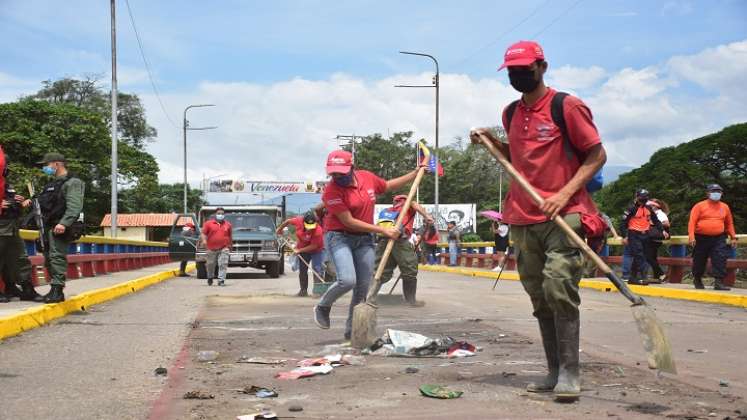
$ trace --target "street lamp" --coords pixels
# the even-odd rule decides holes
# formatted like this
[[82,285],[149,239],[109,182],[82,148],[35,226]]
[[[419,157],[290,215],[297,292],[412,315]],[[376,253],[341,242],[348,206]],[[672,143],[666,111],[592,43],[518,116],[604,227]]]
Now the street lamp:
[[357,136],[355,134],[351,135],[337,135],[334,139],[338,141],[338,145],[343,146],[341,141],[348,142],[345,144],[351,144],[351,148],[352,160],[353,164],[355,161],[355,147],[356,143],[360,143],[356,140],[362,140],[365,138],[362,136]]
[[210,104],[198,104],[196,105],[190,105],[185,108],[183,115],[183,154],[184,167],[183,180],[184,184],[183,191],[183,211],[186,215],[188,211],[187,204],[188,185],[187,187],[187,130],[208,130],[218,128],[215,126],[190,128],[187,118],[187,111],[192,108],[205,107],[211,107],[216,105]]
[[[438,156],[439,146],[439,87],[440,83],[439,78],[439,68],[438,61],[432,55],[421,53],[400,51],[401,54],[420,56],[429,58],[434,62],[436,72],[431,85],[395,85],[395,87],[418,88],[435,88],[435,139],[434,156],[438,165],[439,160]],[[439,181],[438,170],[434,170],[434,205],[436,216],[436,222],[437,224],[440,215],[439,210]]]

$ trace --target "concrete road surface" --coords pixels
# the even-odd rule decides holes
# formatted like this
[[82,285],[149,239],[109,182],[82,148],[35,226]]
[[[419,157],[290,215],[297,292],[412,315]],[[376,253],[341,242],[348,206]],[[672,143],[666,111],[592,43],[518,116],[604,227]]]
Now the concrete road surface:
[[[365,356],[365,365],[340,367],[328,375],[292,381],[274,379],[275,373],[292,369],[296,360],[323,352],[326,346],[340,343],[349,295],[342,298],[332,310],[333,329],[319,331],[311,320],[313,298],[296,298],[297,282],[292,273],[278,279],[270,279],[256,270],[233,272],[225,288],[211,287],[194,278],[170,280],[140,292],[64,318],[52,324],[0,342],[0,419],[143,419],[148,418],[201,419],[228,419],[268,407],[284,418],[389,418],[393,419],[480,418],[746,418],[747,366],[743,361],[747,315],[744,309],[661,299],[648,299],[668,328],[680,374],[676,377],[657,378],[647,367],[629,308],[618,294],[582,290],[582,333],[583,397],[580,403],[565,405],[554,403],[549,396],[526,394],[524,385],[544,373],[544,362],[529,302],[518,282],[503,282],[491,293],[492,281],[438,273],[421,272],[419,298],[427,302],[424,308],[411,308],[400,305],[400,289],[379,308],[379,330],[389,327],[435,336],[442,334],[470,342],[482,348],[476,357],[454,360],[434,358],[414,359]],[[419,396],[418,385],[437,382],[466,392],[459,400],[434,400]],[[277,389],[279,398],[262,400],[238,391],[253,384]],[[279,366],[235,363],[243,356],[287,359]],[[205,349],[220,352],[215,362],[198,362],[197,354]],[[215,397],[208,400],[183,400],[187,391],[202,391]],[[168,368],[167,377],[153,374],[157,367]],[[301,405],[303,412],[289,412],[290,405]],[[417,373],[404,373],[407,367],[417,368]],[[155,269],[143,269],[138,275],[150,274]]]

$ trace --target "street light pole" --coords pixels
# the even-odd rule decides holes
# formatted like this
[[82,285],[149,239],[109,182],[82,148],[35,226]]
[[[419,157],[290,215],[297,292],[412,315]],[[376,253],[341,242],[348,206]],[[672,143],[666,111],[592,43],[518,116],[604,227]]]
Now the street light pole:
[[117,220],[118,214],[118,140],[117,92],[117,75],[116,52],[116,0],[110,0],[111,26],[111,64],[112,68],[111,77],[111,136],[112,140],[111,147],[111,226],[110,232],[112,237],[116,238],[118,227]]
[[195,128],[188,127],[187,111],[192,108],[216,106],[212,104],[197,104],[195,105],[190,105],[185,108],[183,115],[183,165],[184,163],[183,172],[183,213],[187,214],[188,210],[187,199],[188,195],[187,172],[187,130],[208,130],[218,128],[215,126]]
[[[439,150],[439,113],[440,91],[440,78],[439,65],[437,59],[431,55],[422,53],[400,51],[401,54],[420,56],[429,58],[435,63],[435,75],[433,78],[432,85],[397,85],[394,87],[423,88],[435,88],[435,139],[434,156],[438,165],[439,160],[438,156]],[[439,181],[438,168],[434,172],[434,208],[436,223],[437,225],[440,216],[439,209]]]
[[351,145],[352,162],[354,163],[355,161],[355,151],[357,140],[361,140],[365,138],[362,136],[358,136],[354,134],[351,135],[337,135],[334,139],[338,141],[338,145],[340,144],[340,140],[344,140],[349,142]]

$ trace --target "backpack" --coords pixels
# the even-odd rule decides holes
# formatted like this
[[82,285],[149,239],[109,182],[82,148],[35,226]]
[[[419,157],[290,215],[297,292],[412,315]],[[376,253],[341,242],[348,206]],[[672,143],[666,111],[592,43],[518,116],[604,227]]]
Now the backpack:
[[[555,125],[559,127],[563,141],[563,145],[566,156],[570,159],[575,155],[581,163],[585,158],[581,152],[576,149],[570,141],[564,117],[563,108],[563,103],[568,94],[564,92],[556,92],[551,102],[551,117]],[[601,168],[586,185],[587,191],[591,193],[597,191],[603,187],[603,169]],[[506,107],[506,117],[507,123],[505,129],[506,133],[508,134],[512,119],[520,100],[515,100]]]

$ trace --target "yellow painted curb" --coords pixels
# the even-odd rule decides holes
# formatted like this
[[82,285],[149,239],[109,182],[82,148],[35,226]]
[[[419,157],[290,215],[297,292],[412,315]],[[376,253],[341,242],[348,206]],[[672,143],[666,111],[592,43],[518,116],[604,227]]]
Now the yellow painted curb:
[[[709,303],[720,304],[747,308],[747,295],[732,294],[713,291],[674,289],[663,287],[628,285],[634,293],[644,296]],[[419,270],[459,274],[467,276],[487,278],[496,280],[498,272],[471,269],[464,267],[452,267],[435,265],[419,265]],[[579,285],[583,288],[587,288],[607,292],[617,292],[616,288],[608,281],[582,279]],[[501,280],[520,280],[517,272],[504,272],[501,276]]]
[[[21,333],[41,326],[55,319],[60,318],[70,313],[85,310],[91,306],[127,295],[174,277],[178,274],[178,269],[161,272],[114,285],[104,288],[87,291],[67,299],[63,302],[54,304],[46,304],[27,309],[15,314],[0,318],[0,340],[17,335]],[[186,269],[190,271],[195,268],[195,264],[189,264]]]

